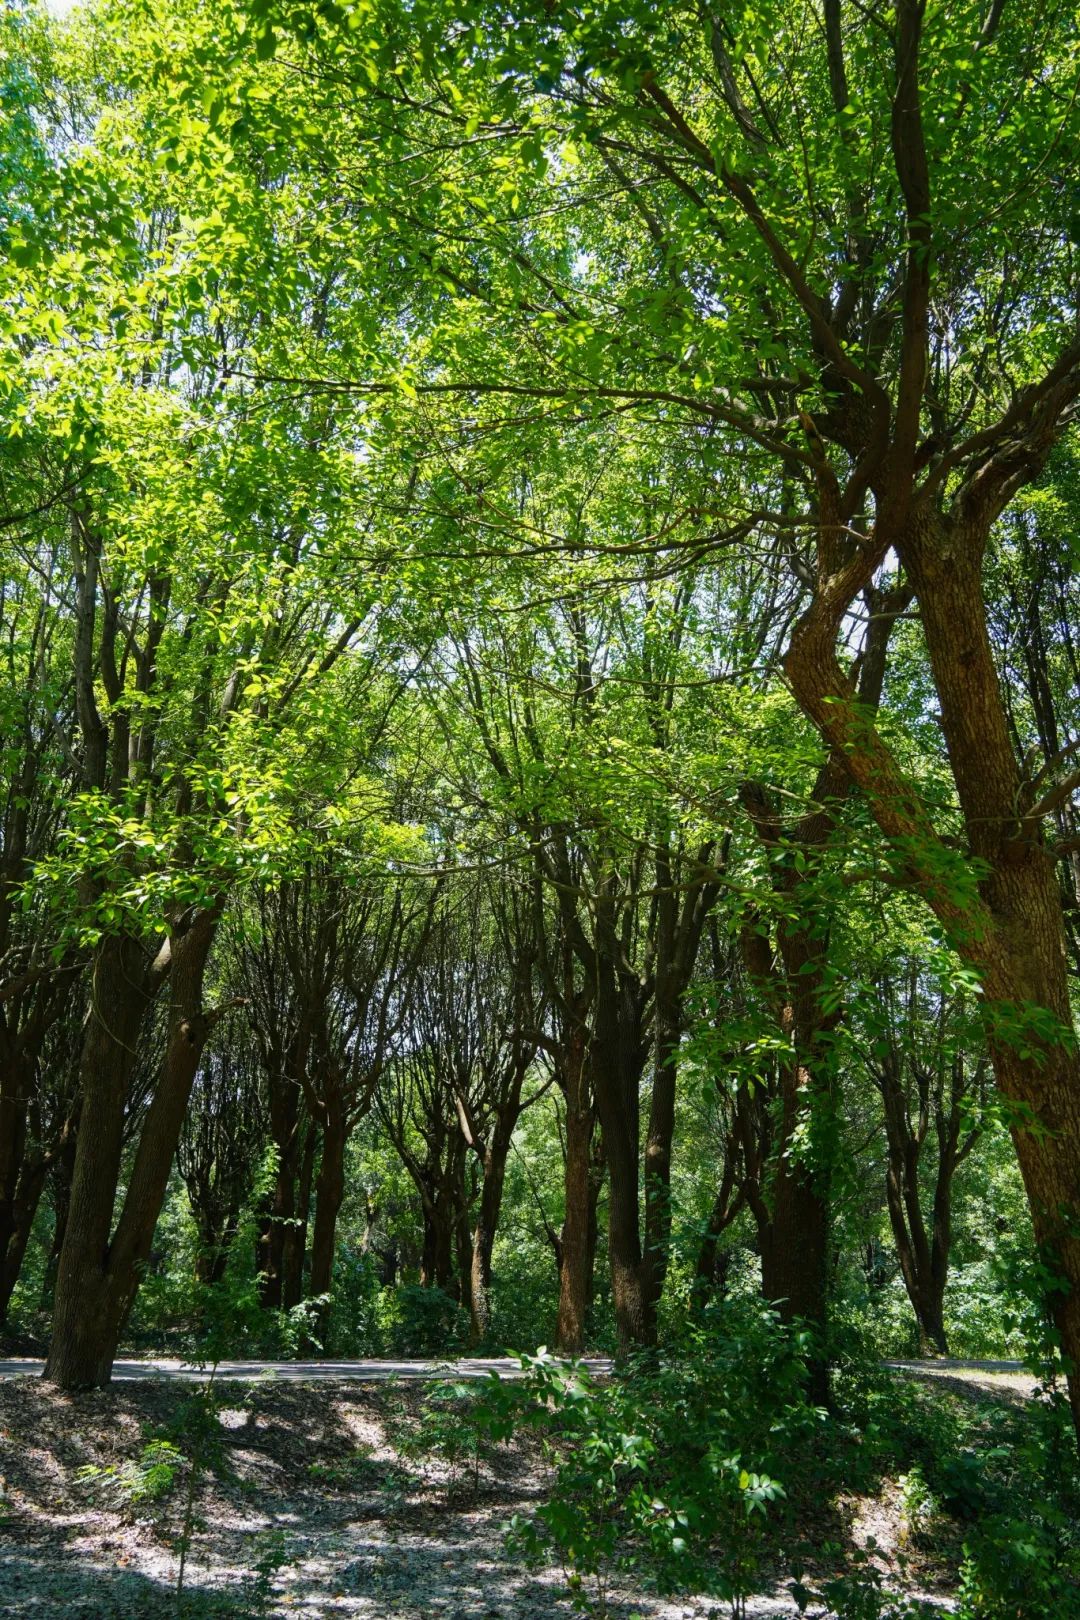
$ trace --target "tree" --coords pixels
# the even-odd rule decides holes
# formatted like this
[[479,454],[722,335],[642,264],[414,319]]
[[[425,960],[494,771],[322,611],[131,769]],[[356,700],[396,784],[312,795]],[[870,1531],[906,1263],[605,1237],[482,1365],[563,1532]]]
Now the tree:
[[[948,1353],[943,1307],[951,1244],[953,1188],[956,1172],[975,1147],[982,1131],[976,1110],[983,1101],[985,1058],[969,1058],[970,1042],[957,1027],[966,1009],[939,987],[922,983],[917,965],[912,962],[905,979],[883,978],[877,985],[877,1003],[867,1012],[872,1043],[867,1066],[882,1099],[887,1147],[886,1191],[888,1212],[904,1282],[917,1320],[922,1351]],[[929,1232],[923,1211],[922,1158],[932,1125],[936,1149],[931,1195]]]
[[177,1147],[177,1166],[185,1184],[199,1239],[195,1280],[209,1285],[220,1281],[224,1274],[245,1202],[251,1190],[267,1128],[266,1104],[257,1071],[247,1055],[243,1022],[233,1014],[220,1028],[198,1071]]
[[[1038,478],[1080,398],[1080,351],[1073,332],[1073,220],[1065,184],[1079,143],[1068,25],[1059,18],[1033,44],[1023,15],[1006,5],[930,11],[921,0],[902,0],[889,19],[829,0],[801,8],[806,30],[793,27],[790,8],[766,5],[728,21],[691,7],[567,18],[558,8],[535,8],[509,26],[497,7],[481,8],[467,43],[438,4],[407,20],[425,42],[405,67],[406,12],[391,10],[378,42],[309,30],[313,64],[363,83],[360,62],[372,62],[376,90],[321,143],[321,161],[350,173],[376,97],[415,137],[414,164],[431,161],[433,126],[461,130],[434,186],[405,201],[410,165],[370,186],[371,218],[398,201],[441,254],[413,256],[417,303],[437,284],[454,289],[417,348],[409,389],[480,400],[523,393],[574,409],[622,405],[698,422],[757,470],[725,514],[784,531],[813,595],[790,635],[784,669],[799,704],[870,805],[901,877],[921,896],[984,988],[988,1043],[1040,1239],[1062,1275],[1053,1309],[1069,1361],[1080,1368],[1080,1246],[1075,1165],[1080,1154],[1080,1071],[1068,992],[1061,895],[1043,824],[1067,792],[1053,756],[1040,765],[1018,758],[988,633],[983,567],[993,527],[1018,492]],[[957,851],[854,692],[849,615],[865,590],[898,566],[915,595],[966,837]],[[555,151],[574,230],[529,231],[528,220]],[[478,155],[469,133],[484,129],[505,152],[474,229]],[[371,373],[344,377],[340,386],[378,394],[392,385]],[[1003,118],[997,87],[1011,79],[1030,90]],[[508,331],[526,335],[530,372],[515,366]],[[1080,1372],[1069,1374],[1074,1414],[1080,1434]],[[616,189],[620,210],[593,200]]]

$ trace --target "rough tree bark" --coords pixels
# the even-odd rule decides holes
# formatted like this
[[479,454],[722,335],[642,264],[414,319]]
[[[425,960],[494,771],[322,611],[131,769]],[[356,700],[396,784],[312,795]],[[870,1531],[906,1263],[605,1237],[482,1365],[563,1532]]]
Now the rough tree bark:
[[203,1007],[203,976],[220,913],[205,908],[185,916],[169,933],[169,1007],[166,1049],[114,1231],[113,1206],[119,1174],[126,1090],[138,1033],[152,989],[142,950],[135,941],[108,938],[96,964],[94,997],[82,1064],[83,1093],[67,1229],[58,1267],[52,1336],[44,1377],[66,1389],[93,1387],[109,1382],[117,1344],[150,1250],[188,1099],[211,1022]]
[[323,1111],[322,1128],[322,1151],[318,1173],[315,1182],[315,1209],[312,1238],[309,1288],[311,1296],[316,1298],[328,1295],[331,1289],[335,1254],[337,1221],[345,1191],[345,1176],[344,1165],[347,1131],[343,1110],[335,1104],[337,1098],[327,1097]]
[[587,1313],[590,1301],[592,1271],[595,1243],[595,1198],[593,1187],[592,1145],[596,1122],[586,1061],[587,1029],[579,1022],[569,1033],[560,1071],[561,1087],[565,1101],[564,1180],[564,1215],[559,1244],[559,1297],[555,1345],[566,1354],[576,1354],[584,1348]]

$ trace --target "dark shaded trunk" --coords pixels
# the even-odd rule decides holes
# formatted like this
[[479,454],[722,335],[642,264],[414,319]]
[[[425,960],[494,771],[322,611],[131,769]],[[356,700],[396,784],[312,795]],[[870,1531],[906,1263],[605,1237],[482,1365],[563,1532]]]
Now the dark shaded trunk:
[[469,1301],[470,1313],[470,1340],[475,1345],[485,1341],[490,1330],[491,1316],[490,1288],[492,1273],[492,1253],[502,1203],[507,1159],[509,1154],[511,1125],[508,1132],[503,1122],[498,1122],[493,1133],[493,1138],[484,1155],[479,1207],[472,1235],[471,1267]]
[[344,1196],[344,1159],[347,1136],[344,1118],[337,1108],[330,1106],[326,1110],[322,1128],[322,1152],[315,1188],[315,1205],[310,1270],[309,1291],[314,1298],[329,1295],[332,1286],[338,1216]]
[[64,1387],[90,1387],[110,1381],[119,1306],[108,1273],[113,1214],[121,1161],[124,1108],[139,1035],[150,1004],[142,946],[135,939],[109,936],[101,943],[93,967],[94,994],[80,1062],[80,1087],[83,1099],[63,1244],[58,1262],[51,1341],[45,1376]]
[[[822,1404],[828,1399],[828,1376],[825,1356],[830,1240],[830,1185],[835,1146],[835,1078],[830,1041],[841,1016],[838,1008],[826,1012],[823,997],[828,941],[825,932],[810,933],[804,920],[781,922],[775,956],[767,938],[751,920],[743,930],[742,947],[746,968],[771,1009],[777,1032],[793,1054],[780,1062],[768,1123],[755,1119],[754,1099],[743,1094],[736,1101],[737,1125],[747,1177],[743,1186],[757,1224],[764,1299],[777,1307],[784,1322],[801,1322],[815,1331],[815,1351],[809,1362],[811,1397]],[[743,789],[762,843],[775,848],[779,828],[765,802]],[[759,1162],[763,1146],[768,1154],[767,1163]]]
[[783,1099],[785,1123],[781,1131],[781,1143],[770,1181],[770,1221],[767,1229],[761,1236],[762,1288],[765,1299],[778,1305],[783,1321],[801,1321],[823,1333],[825,1325],[829,1227],[828,1175],[801,1162],[791,1163],[791,1146],[797,1126],[803,1122],[805,1100],[800,1098],[798,1085],[787,1082]]
[[586,1064],[586,1031],[579,1027],[571,1032],[563,1066],[563,1091],[565,1102],[564,1216],[559,1243],[559,1298],[555,1345],[564,1353],[575,1354],[584,1348],[587,1312],[589,1308],[596,1235],[594,1182],[592,1151],[595,1119]]
[[[307,1058],[307,1044],[302,1032],[290,1043],[283,1059],[268,1075],[268,1085],[271,1140],[276,1148],[277,1162],[273,1188],[258,1243],[258,1268],[261,1276],[260,1299],[266,1309],[279,1309],[286,1305],[286,1294],[296,1290],[292,1305],[300,1301],[303,1250],[301,1238],[297,1266],[297,1182],[302,1156],[300,1073]],[[286,1271],[289,1279],[289,1290],[285,1286]]]
[[639,1220],[639,1084],[646,1051],[640,1025],[640,1009],[635,986],[620,982],[611,956],[598,948],[595,1023],[588,1062],[602,1131],[608,1175],[608,1244],[612,1299],[620,1348],[624,1350],[646,1342],[649,1322],[642,1289],[642,1257]]
[[41,1305],[43,1310],[52,1311],[54,1301],[56,1280],[67,1224],[76,1151],[77,1113],[65,1133],[52,1166],[49,1180],[54,1216],[53,1232],[43,1280]]
[[[921,1354],[949,1354],[943,1316],[943,1300],[948,1277],[952,1222],[952,1191],[956,1171],[979,1137],[977,1128],[969,1132],[965,1141],[960,1142],[963,1099],[966,1091],[963,1057],[952,1058],[949,1101],[946,1105],[944,1076],[932,1076],[924,1066],[918,1069],[910,1086],[918,1105],[913,1113],[903,1081],[903,1053],[894,1046],[872,1070],[883,1101],[887,1145],[886,1190],[887,1206],[902,1275],[918,1327]],[[932,1116],[938,1145],[929,1230],[923,1213],[920,1180],[921,1160]]]
[[675,1117],[677,1066],[681,1026],[679,997],[661,982],[663,975],[658,975],[655,1006],[656,1031],[652,1095],[644,1155],[645,1213],[641,1286],[646,1338],[652,1343],[657,1337],[657,1315],[668,1270],[671,1232],[671,1162]]
[[720,1250],[721,1239],[746,1205],[746,1192],[737,1186],[736,1162],[735,1153],[729,1149],[725,1159],[722,1179],[702,1235],[695,1264],[692,1299],[695,1309],[701,1309],[713,1294],[724,1295],[730,1255]]
[[814,1014],[802,1029],[802,1041],[796,1034],[796,1050],[811,1053],[811,1063],[800,1061],[785,1065],[781,1076],[780,1123],[769,1179],[769,1223],[760,1234],[763,1296],[778,1305],[782,1321],[803,1323],[814,1331],[814,1349],[809,1361],[809,1394],[819,1404],[827,1404],[829,1391],[826,1345],[830,1242],[830,1191],[836,1121],[830,1064],[814,1046],[824,1030]]
[[5,1319],[7,1306],[18,1275],[18,1265],[13,1262],[14,1239],[19,1222],[20,1184],[24,1177],[27,1154],[27,1118],[32,1074],[15,1054],[0,1050],[0,1327]]
[[226,1206],[214,1188],[189,1174],[185,1178],[192,1215],[198,1236],[194,1267],[195,1281],[202,1285],[215,1285],[223,1279],[227,1267],[230,1251],[238,1229],[240,1210],[238,1205]]
[[118,941],[98,959],[94,1002],[82,1064],[83,1093],[68,1223],[58,1269],[52,1336],[44,1377],[64,1388],[92,1387],[108,1383],[119,1337],[137,1291],[141,1271],[148,1258],[189,1096],[209,1028],[202,1004],[203,974],[217,924],[217,911],[198,912],[184,932],[172,936],[166,1050],[135,1154],[125,1199],[113,1233],[112,1220],[120,1161],[126,1089],[140,1025],[148,1005],[142,955],[135,942]]
[[0,1329],[4,1326],[9,1303],[20,1273],[34,1219],[48,1171],[49,1157],[42,1144],[32,1139],[29,1127],[29,1111],[34,1079],[33,1064],[17,1053],[8,1056],[0,1092]]
[[280,1258],[281,1272],[281,1307],[289,1311],[300,1303],[303,1296],[304,1266],[314,1173],[315,1156],[319,1138],[319,1130],[315,1121],[309,1119],[303,1133],[296,1189],[294,1217],[284,1226]]
[[46,1180],[48,1164],[44,1155],[36,1154],[28,1162],[24,1160],[16,1194],[6,1221],[6,1243],[4,1229],[0,1228],[0,1308],[0,1329],[4,1328],[11,1298],[20,1275],[34,1221]]
[[458,1219],[458,1200],[452,1174],[445,1172],[429,1174],[420,1188],[424,1230],[420,1280],[423,1287],[437,1287],[450,1294],[455,1292],[454,1246]]
[[586,1289],[586,1321],[593,1305],[595,1294],[595,1271],[596,1257],[599,1244],[599,1203],[607,1172],[607,1163],[601,1133],[595,1131],[590,1160],[590,1172],[587,1237],[587,1251],[585,1265]]
[[452,1290],[454,1297],[472,1317],[472,1281],[473,1231],[470,1217],[471,1201],[465,1193],[464,1178],[460,1184],[460,1196],[455,1207],[453,1221],[456,1274]]
[[197,1283],[204,1286],[215,1285],[222,1280],[227,1266],[231,1242],[235,1232],[235,1224],[203,1220],[195,1216],[198,1235],[198,1247],[195,1259],[194,1274]]
[[420,1287],[436,1287],[438,1236],[435,1207],[433,1202],[422,1195],[421,1202],[423,1231],[419,1269]]

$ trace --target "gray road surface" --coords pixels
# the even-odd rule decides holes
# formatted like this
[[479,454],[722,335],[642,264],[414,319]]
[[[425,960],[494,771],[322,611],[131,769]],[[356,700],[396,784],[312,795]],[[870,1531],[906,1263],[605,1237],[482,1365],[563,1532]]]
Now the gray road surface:
[[[398,1360],[322,1360],[279,1362],[243,1360],[219,1362],[214,1375],[217,1381],[255,1382],[272,1379],[294,1382],[333,1381],[364,1383],[398,1379],[415,1380],[438,1379],[483,1379],[493,1372],[506,1379],[522,1376],[518,1362],[505,1358],[478,1359],[465,1358],[451,1361],[424,1359]],[[205,1381],[211,1376],[211,1368],[193,1366],[172,1357],[142,1360],[117,1360],[113,1368],[113,1381],[155,1379]],[[22,1357],[0,1360],[0,1379],[21,1376],[40,1376],[45,1365],[41,1360]],[[584,1363],[591,1372],[602,1374],[610,1370],[610,1360],[589,1357]]]

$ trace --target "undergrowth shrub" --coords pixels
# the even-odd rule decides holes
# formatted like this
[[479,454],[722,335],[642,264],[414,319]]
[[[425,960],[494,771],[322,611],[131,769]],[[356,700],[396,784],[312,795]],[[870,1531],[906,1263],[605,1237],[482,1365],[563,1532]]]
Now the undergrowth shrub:
[[383,1289],[379,1297],[379,1325],[387,1353],[396,1356],[424,1356],[453,1355],[467,1347],[469,1327],[468,1314],[458,1302],[440,1288],[407,1284],[394,1289]]
[[492,1391],[488,1398],[505,1413],[504,1430],[516,1420],[531,1423],[543,1432],[555,1474],[550,1492],[534,1519],[512,1521],[511,1545],[535,1561],[551,1552],[561,1560],[578,1606],[603,1615],[611,1576],[620,1571],[669,1591],[693,1588],[728,1600],[736,1614],[760,1580],[767,1517],[778,1511],[826,1416],[804,1397],[809,1335],[783,1328],[774,1312],[752,1302],[738,1301],[715,1305],[670,1348],[635,1357],[608,1383],[598,1384],[579,1366],[562,1363],[544,1353],[522,1359],[528,1375],[523,1389]]

